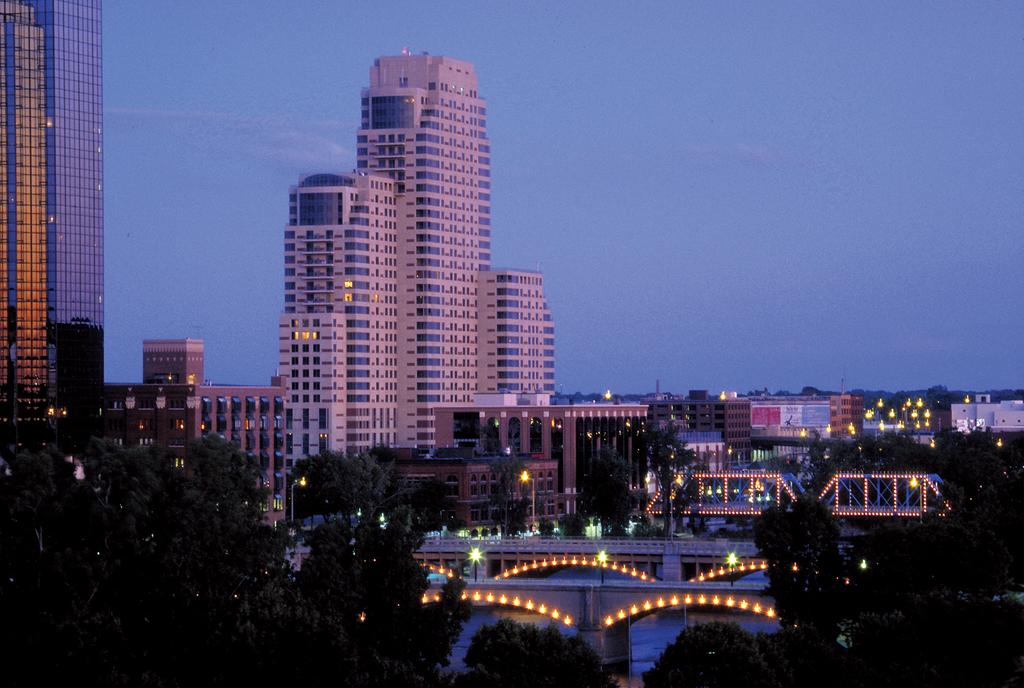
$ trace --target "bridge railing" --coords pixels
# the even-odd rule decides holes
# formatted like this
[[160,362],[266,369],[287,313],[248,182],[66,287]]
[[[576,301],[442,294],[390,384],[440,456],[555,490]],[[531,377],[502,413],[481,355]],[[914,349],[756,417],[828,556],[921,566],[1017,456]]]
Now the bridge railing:
[[588,539],[584,538],[470,538],[447,537],[425,539],[419,552],[468,552],[474,548],[503,553],[592,554],[602,550],[610,554],[661,555],[668,551],[682,555],[724,556],[730,553],[746,556],[756,554],[756,548],[749,540],[715,539],[692,539],[658,540],[619,538]]

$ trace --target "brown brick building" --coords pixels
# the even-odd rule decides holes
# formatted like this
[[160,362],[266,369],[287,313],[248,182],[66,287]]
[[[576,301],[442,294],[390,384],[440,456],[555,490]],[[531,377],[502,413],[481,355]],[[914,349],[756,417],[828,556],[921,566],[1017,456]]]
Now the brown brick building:
[[[492,497],[499,488],[499,471],[497,464],[503,457],[472,457],[472,451],[466,451],[464,456],[452,456],[398,460],[395,464],[395,472],[406,481],[436,480],[445,484],[449,505],[449,516],[454,516],[469,527],[494,524],[500,521],[500,515],[492,513]],[[528,519],[555,521],[564,510],[564,502],[560,500],[557,488],[558,463],[550,459],[532,459],[523,457],[520,462],[528,474],[528,481],[516,480],[516,495],[529,499]],[[532,511],[536,503],[536,516]]]
[[751,420],[750,401],[733,393],[723,393],[716,396],[709,395],[706,390],[691,390],[685,399],[667,399],[652,401],[648,407],[648,421],[662,427],[670,424],[683,432],[719,432],[732,461],[748,458],[751,450]]
[[275,522],[284,516],[287,489],[284,462],[285,400],[283,386],[275,383],[265,386],[193,384],[183,380],[203,380],[203,342],[199,340],[153,340],[144,343],[144,378],[151,382],[105,385],[104,436],[124,446],[161,446],[172,452],[183,467],[186,463],[188,445],[193,440],[213,433],[221,436],[258,460],[262,469],[262,483],[270,492],[267,505],[268,520]]

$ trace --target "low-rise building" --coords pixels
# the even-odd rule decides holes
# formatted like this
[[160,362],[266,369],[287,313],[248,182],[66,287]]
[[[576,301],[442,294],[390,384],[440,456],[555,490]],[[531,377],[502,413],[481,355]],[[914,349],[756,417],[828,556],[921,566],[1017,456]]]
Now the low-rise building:
[[712,471],[721,470],[729,466],[731,459],[726,445],[719,431],[691,431],[679,433],[679,439],[686,442],[686,448],[694,452],[697,463]]
[[202,384],[204,368],[203,340],[186,339],[182,340],[151,340],[144,342],[144,382],[105,384],[104,436],[124,446],[160,446],[173,454],[179,466],[185,467],[188,459],[188,447],[191,441],[212,434],[219,435],[259,461],[262,485],[269,491],[267,506],[268,521],[275,522],[284,516],[287,490],[284,461],[285,392],[278,378],[265,386]]
[[977,394],[972,401],[968,396],[964,403],[951,404],[952,423],[957,430],[963,433],[989,430],[996,434],[1024,433],[1024,400],[1008,400],[993,402],[990,394]]
[[755,438],[789,438],[794,439],[815,436],[826,438],[856,437],[862,435],[864,419],[864,400],[862,395],[845,393],[826,395],[782,395],[749,397],[752,433]]
[[553,461],[556,469],[559,514],[575,512],[576,494],[596,455],[605,447],[612,447],[629,464],[631,485],[635,489],[643,489],[647,473],[645,434],[647,406],[643,404],[595,404],[551,405],[548,394],[485,393],[476,395],[474,404],[438,406],[433,409],[434,434],[437,448],[456,447],[470,448],[479,456],[505,455]]
[[[468,527],[491,526],[501,522],[498,494],[502,480],[501,472],[507,468],[509,457],[499,456],[474,456],[471,449],[449,452],[440,451],[429,457],[399,459],[394,464],[396,474],[405,482],[435,480],[445,485],[448,504],[447,518],[454,518]],[[556,460],[522,457],[516,463],[525,474],[517,473],[512,481],[514,496],[528,499],[527,518],[531,526],[542,520],[555,521],[564,510],[564,501],[560,500],[557,485],[558,466]]]
[[751,447],[751,408],[749,400],[738,396],[737,392],[723,392],[717,395],[709,395],[706,390],[691,390],[685,399],[674,398],[652,401],[648,407],[648,418],[651,423],[664,428],[670,424],[681,432],[716,432],[720,434],[730,461],[743,461],[749,458]]

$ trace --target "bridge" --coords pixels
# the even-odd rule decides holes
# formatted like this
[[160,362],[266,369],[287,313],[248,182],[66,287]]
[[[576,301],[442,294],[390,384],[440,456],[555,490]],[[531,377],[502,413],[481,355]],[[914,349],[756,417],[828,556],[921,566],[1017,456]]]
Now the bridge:
[[[880,473],[838,473],[832,476],[818,497],[819,501],[827,505],[835,516],[847,518],[895,518],[920,517],[930,510],[945,508],[941,491],[942,480],[938,475],[912,471]],[[670,496],[675,500],[677,492],[688,496],[682,510],[686,514],[724,516],[757,516],[767,508],[789,506],[805,490],[794,475],[780,472],[749,470],[727,471],[696,471],[685,478],[679,476]],[[648,515],[661,515],[660,488],[646,507]]]
[[[503,578],[499,580],[470,580],[463,593],[463,598],[475,606],[495,607],[522,610],[545,617],[567,628],[575,628],[578,634],[596,650],[605,663],[615,663],[626,660],[629,655],[629,624],[645,616],[672,609],[711,609],[772,619],[776,616],[774,602],[763,594],[764,583],[737,581],[730,583],[719,582],[687,583],[656,581],[639,581],[634,579],[608,580],[600,584],[563,580]],[[434,581],[421,599],[425,605],[440,600],[440,581]],[[446,574],[454,578],[455,572],[448,568]]]
[[821,492],[819,499],[829,507],[834,515],[844,517],[919,517],[929,510],[928,498],[931,493],[933,505],[943,506],[941,498],[941,478],[935,474],[908,473],[838,473],[832,477]]
[[[615,538],[596,539],[572,538],[561,539],[533,537],[520,539],[460,538],[435,538],[426,540],[414,556],[421,563],[458,571],[469,570],[473,563],[469,555],[476,550],[482,556],[476,567],[481,578],[493,578],[514,570],[518,573],[535,564],[543,571],[569,567],[607,565],[614,572],[624,567],[627,572],[636,571],[634,578],[646,583],[648,578],[669,582],[680,582],[717,568],[730,557],[749,558],[757,556],[757,548],[751,540],[710,539],[670,540]],[[605,561],[597,560],[599,553],[604,553]]]

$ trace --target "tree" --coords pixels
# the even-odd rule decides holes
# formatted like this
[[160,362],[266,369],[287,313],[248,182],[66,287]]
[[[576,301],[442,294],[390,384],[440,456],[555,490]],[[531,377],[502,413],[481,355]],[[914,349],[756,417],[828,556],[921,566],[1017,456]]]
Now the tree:
[[648,425],[646,429],[646,444],[648,452],[648,464],[655,476],[661,495],[665,537],[670,537],[673,529],[672,498],[673,490],[677,487],[676,480],[683,470],[695,460],[694,452],[685,448],[685,442],[679,439],[677,432],[671,425],[662,428]]
[[567,537],[579,537],[584,535],[586,525],[586,521],[580,513],[576,512],[563,515],[560,519],[560,529],[563,535]]
[[[71,677],[112,685],[215,685],[273,675],[273,665],[264,648],[276,645],[286,624],[272,614],[287,606],[289,584],[285,551],[288,536],[263,522],[266,494],[259,485],[257,464],[223,440],[211,438],[191,446],[187,471],[175,469],[172,457],[153,448],[128,450],[105,443],[93,443],[82,458],[82,479],[75,479],[72,467],[53,454],[24,455],[15,461],[10,474],[0,477],[0,503],[11,505],[0,514],[0,614],[5,620],[1,639],[8,657],[18,658],[7,664],[11,684],[62,682]],[[224,664],[226,654],[238,665]]]
[[769,564],[769,593],[775,598],[780,620],[787,624],[810,624],[818,628],[826,637],[834,638],[838,630],[838,623],[843,616],[844,563],[838,548],[839,528],[831,514],[813,495],[806,493],[787,510],[780,507],[768,508],[755,523],[754,534],[758,549]]
[[868,673],[866,683],[870,685],[949,688],[964,686],[992,687],[1005,685],[1014,673],[1020,657],[1024,656],[1024,610],[1019,603],[1007,600],[967,601],[941,597],[923,597],[896,610],[861,615],[850,628],[849,641],[851,653],[862,662]]
[[863,565],[852,578],[858,598],[856,604],[858,610],[885,610],[904,607],[918,596],[936,594],[960,598],[989,599],[1005,591],[1009,583],[1010,555],[1000,540],[990,529],[960,520],[955,513],[952,517],[930,517],[921,522],[886,524],[870,531],[855,542],[852,560]]
[[[425,572],[412,557],[422,538],[413,528],[411,515],[404,506],[393,513],[384,526],[373,517],[360,520],[356,525],[339,519],[319,526],[310,536],[311,551],[297,576],[298,586],[315,619],[302,657],[327,664],[319,674],[336,678],[343,667],[347,686],[431,685],[438,680],[437,667],[446,665],[451,646],[469,615],[469,603],[459,598],[463,584],[459,579],[447,582],[439,604],[424,605],[420,598],[428,588]],[[345,657],[346,666],[339,666],[338,659]]]
[[781,685],[772,666],[768,664],[762,654],[757,638],[733,623],[710,622],[694,626],[681,632],[674,642],[668,646],[652,668],[643,674],[644,686],[650,688],[773,688]]
[[628,465],[611,447],[602,447],[591,463],[590,469],[583,477],[580,488],[582,493],[577,502],[579,511],[583,515],[600,519],[603,527],[612,535],[622,534],[628,522],[631,506]]
[[211,437],[190,445],[185,470],[177,469],[172,456],[154,448],[126,448],[95,442],[81,459],[81,476],[76,478],[75,467],[54,453],[24,454],[12,460],[9,471],[0,473],[0,635],[4,654],[5,686],[75,683],[112,686],[218,686],[298,680],[304,685],[433,685],[469,610],[456,581],[444,587],[440,604],[423,605],[426,576],[411,554],[421,543],[408,508],[396,508],[382,524],[379,509],[366,512],[368,519],[337,518],[313,532],[310,558],[296,576],[285,555],[290,541],[285,528],[273,528],[264,519],[265,496],[256,462],[222,439]]
[[362,513],[375,513],[387,500],[391,478],[390,465],[379,461],[370,453],[348,455],[327,452],[296,461],[292,473],[292,480],[298,482],[305,478],[305,486],[294,490],[296,518],[304,519],[313,516],[319,516],[324,520],[335,519],[352,520]]
[[561,688],[567,686],[578,688],[613,688],[616,684],[602,669],[600,657],[579,636],[567,637],[552,625],[544,628],[503,619],[495,624],[484,626],[474,635],[466,654],[465,663],[469,670],[456,678],[456,688],[516,688],[528,686],[539,688]]
[[866,688],[871,684],[866,680],[867,674],[864,666],[833,639],[824,638],[817,630],[810,626],[786,626],[774,633],[758,634],[758,646],[765,661],[772,668],[777,679],[782,686],[797,688],[819,685],[825,681],[832,688]]
[[455,517],[452,511],[452,504],[447,495],[447,486],[440,480],[433,478],[428,480],[418,481],[412,484],[396,486],[395,491],[401,495],[397,504],[408,506],[413,516],[413,527],[420,532],[436,531],[446,526],[451,530],[461,527],[463,523]]
[[509,534],[521,532],[526,529],[526,519],[529,503],[529,498],[521,494],[520,478],[524,465],[521,461],[513,457],[501,457],[492,461],[491,469],[495,476],[495,485],[494,490],[490,496],[490,506],[492,514],[496,515],[502,526],[502,533]]

